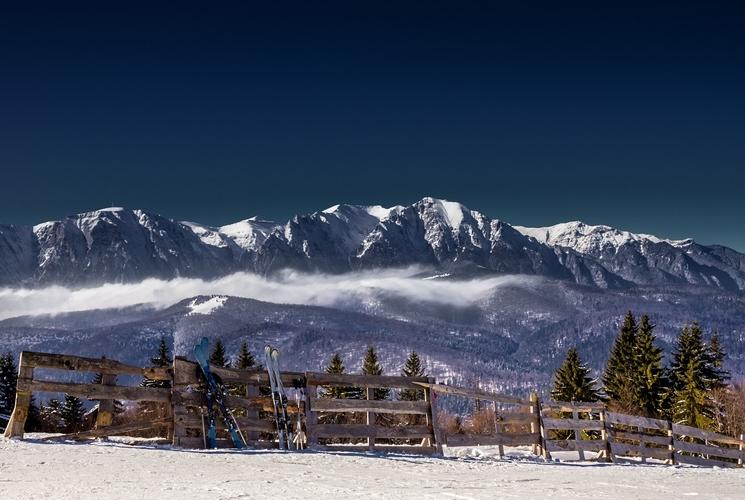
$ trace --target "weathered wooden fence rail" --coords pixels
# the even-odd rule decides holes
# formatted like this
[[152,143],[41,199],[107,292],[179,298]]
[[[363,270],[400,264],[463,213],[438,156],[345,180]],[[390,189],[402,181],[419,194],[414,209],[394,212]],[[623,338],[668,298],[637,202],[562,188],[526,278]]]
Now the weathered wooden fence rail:
[[[442,452],[442,446],[498,446],[501,457],[504,446],[532,446],[534,453],[550,458],[552,452],[573,451],[584,461],[586,452],[596,452],[598,458],[613,461],[636,459],[709,466],[742,467],[745,460],[745,435],[737,438],[661,420],[610,412],[600,403],[541,401],[535,393],[525,398],[479,390],[435,384],[433,378],[302,372],[282,372],[284,388],[295,392],[288,402],[288,413],[306,416],[300,423],[312,447],[383,450],[422,453]],[[33,392],[64,393],[100,402],[95,429],[55,437],[59,439],[86,439],[166,427],[174,447],[201,448],[205,446],[206,401],[198,364],[183,357],[176,357],[171,368],[137,367],[112,360],[25,351],[21,353],[15,406],[5,432],[6,437],[22,437]],[[264,370],[242,370],[212,366],[212,370],[230,391],[225,401],[235,416],[247,443],[253,448],[277,447],[272,400],[267,390],[268,376]],[[486,403],[494,429],[488,433],[447,433],[438,425],[436,395],[466,398]],[[112,425],[114,400],[160,403],[167,411],[146,421]],[[53,380],[60,370],[101,374],[101,384]],[[167,381],[170,388],[125,386],[116,384],[119,376],[145,377],[154,381]],[[376,399],[376,390],[407,391],[408,398]],[[218,446],[231,447],[232,443],[218,418]],[[37,378],[39,368],[44,370],[44,379]]]

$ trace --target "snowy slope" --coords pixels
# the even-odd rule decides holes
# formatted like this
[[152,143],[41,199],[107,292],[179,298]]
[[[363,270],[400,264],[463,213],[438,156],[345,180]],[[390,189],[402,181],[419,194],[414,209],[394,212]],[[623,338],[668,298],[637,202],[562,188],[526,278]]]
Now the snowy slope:
[[9,500],[33,498],[182,499],[260,498],[307,499],[357,498],[422,499],[562,498],[615,499],[640,498],[670,499],[687,498],[738,498],[742,497],[743,471],[738,469],[704,469],[680,466],[648,465],[600,465],[595,462],[549,463],[516,454],[507,447],[508,459],[500,460],[474,453],[472,458],[448,459],[407,455],[342,452],[328,453],[319,452],[285,453],[274,451],[195,450],[186,452],[165,446],[129,446],[120,443],[125,438],[114,438],[111,442],[59,443],[39,441],[32,434],[27,441],[13,441],[0,438],[1,476],[0,497]]

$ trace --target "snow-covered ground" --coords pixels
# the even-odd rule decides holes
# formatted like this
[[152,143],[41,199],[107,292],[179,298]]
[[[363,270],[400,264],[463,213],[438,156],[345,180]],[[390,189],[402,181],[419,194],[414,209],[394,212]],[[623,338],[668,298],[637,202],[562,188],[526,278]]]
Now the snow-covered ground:
[[187,451],[149,445],[135,446],[118,442],[56,443],[33,440],[20,441],[0,439],[0,498],[89,498],[164,499],[291,498],[432,498],[651,498],[655,499],[688,497],[709,498],[742,498],[745,493],[745,469],[710,469],[657,465],[611,465],[588,462],[544,462],[518,454],[500,461],[479,450],[461,450],[457,457],[443,458],[357,453],[250,451]]

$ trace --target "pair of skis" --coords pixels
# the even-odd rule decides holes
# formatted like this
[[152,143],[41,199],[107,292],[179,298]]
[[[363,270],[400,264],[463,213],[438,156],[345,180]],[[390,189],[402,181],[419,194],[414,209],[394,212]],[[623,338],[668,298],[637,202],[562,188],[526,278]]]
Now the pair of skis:
[[[282,450],[288,450],[294,445],[295,449],[302,449],[305,444],[305,435],[302,429],[302,425],[300,414],[298,414],[297,425],[297,432],[293,434],[292,425],[288,413],[288,401],[286,396],[281,378],[281,373],[279,367],[279,351],[268,344],[265,348],[265,362],[271,387],[272,399],[275,421],[278,435],[279,447]],[[298,411],[300,407],[298,400]]]
[[215,409],[215,402],[221,414],[226,427],[229,432],[234,445],[237,449],[241,449],[245,447],[245,441],[234,416],[225,404],[226,394],[225,388],[221,382],[211,371],[209,365],[209,340],[204,336],[194,349],[194,355],[197,360],[206,381],[207,395],[208,425],[206,436],[208,448],[213,449],[217,447],[217,435]]

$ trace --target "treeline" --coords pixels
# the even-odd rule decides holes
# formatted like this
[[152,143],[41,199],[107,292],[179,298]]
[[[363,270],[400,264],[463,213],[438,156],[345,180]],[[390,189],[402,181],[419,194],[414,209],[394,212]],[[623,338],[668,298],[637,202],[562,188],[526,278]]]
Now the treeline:
[[599,382],[590,376],[590,370],[581,360],[576,348],[569,349],[565,360],[555,374],[551,397],[559,401],[606,402],[609,409],[623,413],[670,420],[676,423],[736,435],[745,431],[745,387],[741,384],[730,384],[730,375],[724,368],[725,353],[715,330],[706,339],[700,325],[695,322],[681,329],[669,364],[665,364],[662,349],[657,345],[652,322],[649,316],[643,315],[638,322],[630,310],[626,315],[611,350],[607,364]]

